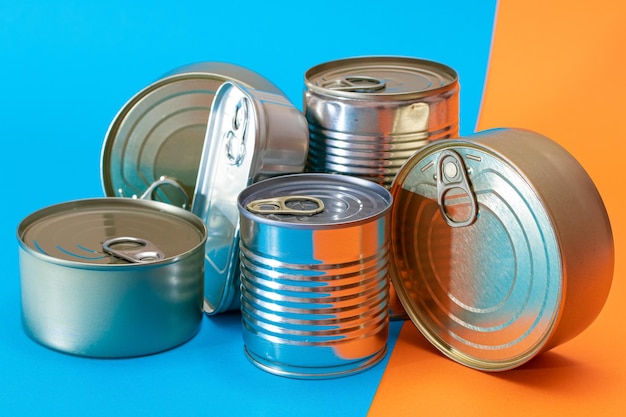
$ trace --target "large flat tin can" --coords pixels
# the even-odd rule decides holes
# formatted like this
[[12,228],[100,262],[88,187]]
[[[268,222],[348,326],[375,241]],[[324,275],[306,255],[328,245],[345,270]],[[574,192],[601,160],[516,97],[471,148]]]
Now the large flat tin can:
[[[231,80],[246,86],[270,92],[281,93],[280,89],[264,77],[246,68],[234,64],[219,62],[199,62],[173,69],[138,92],[126,102],[113,119],[106,133],[101,156],[101,176],[105,196],[129,197],[142,195],[153,183],[163,176],[173,178],[181,187],[161,186],[154,194],[153,199],[183,206],[193,194],[210,111],[216,91],[223,82]],[[182,186],[184,193],[179,192]]]
[[308,147],[308,128],[303,114],[294,107],[284,95],[248,88],[238,83],[227,81],[217,91],[209,119],[191,211],[202,219],[208,227],[209,233],[206,246],[205,263],[205,297],[204,310],[209,315],[240,308],[239,252],[239,215],[237,207],[237,195],[249,185],[264,178],[292,173],[300,173],[304,168]]
[[44,208],[26,217],[18,226],[22,318],[24,330],[32,339],[49,348],[75,355],[106,358],[130,357],[155,353],[183,344],[198,332],[202,320],[203,258],[206,228],[203,222],[190,212],[166,203],[125,198],[101,198],[67,202]]
[[513,129],[494,129],[456,140],[441,141],[425,147],[408,160],[390,187],[395,202],[391,213],[392,247],[391,277],[400,299],[413,322],[431,343],[447,356],[464,365],[486,371],[501,371],[511,369],[525,363],[537,355],[574,337],[590,325],[602,309],[609,292],[614,268],[614,248],[611,227],[601,196],[583,167],[562,147],[545,136],[527,130]]

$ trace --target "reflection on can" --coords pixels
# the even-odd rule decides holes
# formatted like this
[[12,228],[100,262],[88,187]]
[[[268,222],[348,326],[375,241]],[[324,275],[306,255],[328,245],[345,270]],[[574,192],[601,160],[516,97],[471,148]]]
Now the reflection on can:
[[459,102],[459,86],[456,71],[442,64],[416,58],[385,56],[351,58],[323,63],[308,70],[305,75],[304,111],[309,124],[310,136],[310,150],[307,165],[308,172],[328,172],[352,175],[374,181],[388,188],[403,163],[420,148],[434,140],[458,136]]
[[389,320],[388,305],[388,251],[387,214],[391,205],[391,196],[385,188],[372,182],[347,176],[328,174],[293,174],[261,181],[245,189],[239,196],[241,277],[243,336],[246,353],[253,364],[271,373],[298,378],[319,378],[343,376],[367,369],[380,361],[386,352]]
[[591,324],[601,310],[608,295],[613,273],[614,251],[611,228],[603,202],[592,181],[577,161],[558,144],[537,133],[518,129],[494,129],[463,138],[435,143],[421,150],[404,166],[391,187],[394,203],[391,215],[391,276],[402,303],[414,323],[430,342],[447,356],[464,365],[486,371],[502,371],[519,366],[537,355],[574,337]]

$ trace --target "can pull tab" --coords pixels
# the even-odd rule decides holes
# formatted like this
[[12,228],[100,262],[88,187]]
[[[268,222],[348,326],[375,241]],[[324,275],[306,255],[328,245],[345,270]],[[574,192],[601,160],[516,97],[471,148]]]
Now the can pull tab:
[[228,162],[232,165],[239,166],[242,162],[246,154],[245,143],[245,138],[249,115],[249,106],[248,101],[244,96],[236,104],[231,128],[226,132],[224,138],[226,155]]
[[386,87],[385,81],[371,76],[355,75],[348,75],[340,79],[327,82],[322,85],[323,88],[327,88],[338,91],[343,91],[361,93],[373,93],[381,90]]
[[180,193],[183,198],[184,202],[182,208],[186,209],[189,205],[189,198],[186,192],[181,184],[174,178],[165,176],[161,176],[158,180],[153,182],[144,192],[141,196],[137,197],[135,194],[132,198],[136,198],[146,200],[152,200],[156,190],[166,185],[172,187]]
[[462,158],[457,152],[450,150],[444,150],[439,156],[437,164],[437,194],[439,207],[442,215],[450,227],[462,227],[470,225],[476,220],[478,213],[478,207],[476,197],[469,180],[468,173]]
[[279,214],[302,215],[312,215],[320,213],[324,210],[324,204],[322,200],[316,197],[293,195],[295,196],[287,196],[256,200],[247,204],[246,208],[250,211],[256,214]]
[[105,253],[109,254],[121,259],[134,263],[146,263],[158,261],[164,259],[165,257],[164,253],[150,241],[144,239],[132,237],[117,237],[109,239],[102,243],[102,247]]

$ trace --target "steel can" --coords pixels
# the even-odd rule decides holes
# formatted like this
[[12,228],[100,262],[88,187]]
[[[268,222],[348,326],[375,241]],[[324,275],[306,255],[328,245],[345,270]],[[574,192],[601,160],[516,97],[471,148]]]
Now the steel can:
[[166,203],[125,198],[102,198],[72,201],[44,208],[26,217],[18,227],[22,319],[25,332],[35,341],[52,349],[81,356],[108,358],[129,357],[154,353],[174,347],[192,338],[199,330],[202,318],[203,256],[207,232],[204,223],[190,212]]
[[387,346],[389,317],[388,306],[388,214],[392,199],[387,189],[373,182],[349,176],[313,173],[287,175],[258,182],[245,189],[238,197],[240,216],[240,245],[243,336],[246,355],[253,364],[266,371],[283,376],[308,379],[344,376],[368,369],[384,357]]
[[518,129],[493,129],[455,140],[442,141],[425,147],[409,159],[390,187],[395,202],[391,215],[391,278],[402,302],[412,321],[432,344],[448,357],[466,366],[485,371],[503,371],[522,365],[539,354],[571,339],[587,328],[601,311],[609,292],[614,268],[614,248],[611,227],[603,202],[591,179],[580,164],[560,145],[539,133]]
[[459,104],[459,86],[457,73],[451,68],[440,63],[416,58],[388,56],[372,56],[349,58],[328,62],[312,67],[305,74],[304,111],[310,128],[310,150],[306,170],[312,172],[328,172],[352,175],[374,181],[388,188],[403,163],[420,148],[434,140],[458,136]]
[[308,128],[303,114],[295,108],[284,95],[256,90],[228,80],[221,85],[216,93],[209,119],[191,211],[202,219],[207,224],[209,231],[206,247],[205,262],[205,294],[204,311],[210,315],[240,308],[239,251],[239,215],[237,207],[237,195],[250,184],[272,176],[303,172],[308,149]]
[[106,196],[129,197],[142,195],[153,183],[163,176],[176,180],[182,187],[171,187],[167,185],[159,188],[154,195],[154,199],[181,206],[193,195],[204,140],[211,107],[216,91],[223,82],[233,80],[247,86],[270,92],[282,93],[278,87],[262,76],[246,68],[234,64],[219,62],[198,62],[173,69],[138,92],[126,102],[113,119],[106,133],[101,156],[101,174],[103,188]]

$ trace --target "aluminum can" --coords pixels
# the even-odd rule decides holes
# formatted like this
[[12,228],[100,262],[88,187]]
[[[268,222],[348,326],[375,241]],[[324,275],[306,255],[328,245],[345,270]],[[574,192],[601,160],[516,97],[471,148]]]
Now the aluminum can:
[[105,358],[131,357],[155,353],[172,348],[191,339],[199,330],[202,318],[203,270],[203,257],[207,231],[203,221],[188,211],[166,203],[126,198],[100,198],[66,202],[42,209],[26,217],[18,226],[22,318],[24,331],[35,341],[49,348],[74,355]]
[[583,167],[562,147],[547,137],[531,131],[519,129],[493,129],[455,140],[442,141],[425,147],[408,160],[391,186],[394,203],[391,215],[391,277],[400,299],[413,322],[429,341],[448,357],[466,366],[485,371],[504,371],[520,366],[540,354],[573,338],[589,326],[601,311],[610,290],[614,266],[614,247],[611,227],[601,196]]
[[209,315],[240,309],[239,248],[239,214],[237,206],[237,196],[247,186],[264,178],[303,171],[308,149],[308,128],[304,116],[284,95],[252,89],[231,81],[225,81],[216,93],[209,119],[191,211],[202,219],[209,228],[205,257],[205,294],[204,311]]
[[304,173],[277,177],[255,183],[244,190],[238,198],[240,214],[240,244],[243,338],[246,355],[253,364],[272,374],[302,379],[327,378],[348,375],[368,369],[384,357],[387,347],[389,318],[388,305],[388,214],[392,201],[388,189],[370,181],[348,176],[318,173]]
[[304,111],[310,130],[310,149],[307,167],[308,172],[328,172],[352,175],[374,181],[388,188],[403,163],[420,148],[434,140],[458,136],[459,104],[459,86],[457,73],[450,67],[436,62],[408,57],[382,56],[350,58],[327,62],[310,68],[305,74]]
[[216,91],[223,82],[231,80],[247,86],[270,92],[282,93],[278,87],[262,76],[246,68],[234,64],[219,62],[197,62],[173,69],[139,91],[126,102],[113,119],[106,133],[101,156],[101,171],[102,185],[106,196],[125,197],[140,196],[156,181],[163,176],[176,180],[182,187],[166,185],[155,191],[153,199],[183,207],[193,194],[210,111]]

